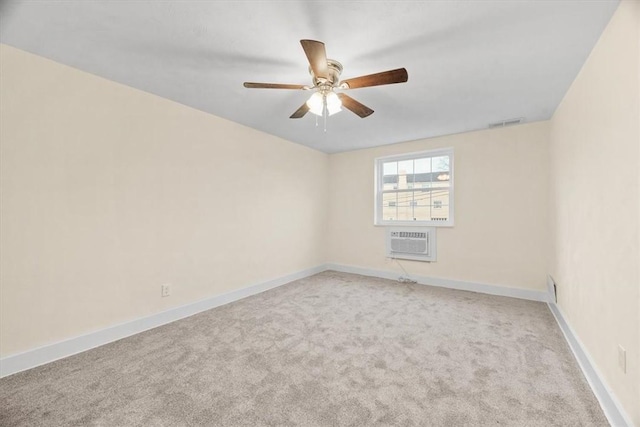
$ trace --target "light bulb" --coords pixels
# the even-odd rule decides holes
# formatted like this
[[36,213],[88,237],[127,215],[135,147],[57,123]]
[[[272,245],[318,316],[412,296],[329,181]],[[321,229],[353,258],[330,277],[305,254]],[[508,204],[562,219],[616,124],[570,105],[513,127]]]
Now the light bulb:
[[306,103],[309,108],[310,112],[319,116],[323,116],[323,110],[324,102],[323,95],[319,92],[315,92],[309,99]]
[[326,103],[329,116],[330,116],[341,111],[341,107],[342,105],[341,101],[335,92],[329,92],[326,96]]

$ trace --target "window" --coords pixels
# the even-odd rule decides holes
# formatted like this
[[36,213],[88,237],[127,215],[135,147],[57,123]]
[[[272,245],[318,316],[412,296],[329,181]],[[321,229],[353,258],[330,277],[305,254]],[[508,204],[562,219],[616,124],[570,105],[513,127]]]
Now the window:
[[375,225],[412,225],[453,226],[453,149],[447,148],[387,157],[376,159],[375,165],[376,173]]

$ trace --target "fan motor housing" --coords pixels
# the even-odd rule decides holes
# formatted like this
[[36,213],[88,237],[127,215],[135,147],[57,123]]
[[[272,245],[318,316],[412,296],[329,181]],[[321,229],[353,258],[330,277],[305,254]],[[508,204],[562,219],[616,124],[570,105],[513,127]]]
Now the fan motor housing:
[[342,71],[343,71],[343,67],[341,63],[335,60],[331,59],[327,59],[328,73],[327,79],[319,78],[315,76],[311,67],[309,67],[309,73],[311,74],[314,86],[320,86],[330,84],[332,87],[337,85]]

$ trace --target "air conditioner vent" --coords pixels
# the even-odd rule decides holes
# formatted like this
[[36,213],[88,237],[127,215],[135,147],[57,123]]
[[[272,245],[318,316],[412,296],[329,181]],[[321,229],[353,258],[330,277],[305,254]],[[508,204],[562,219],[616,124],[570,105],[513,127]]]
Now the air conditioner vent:
[[409,238],[426,239],[427,237],[427,233],[425,232],[411,232],[393,231],[392,233],[392,237]]
[[522,118],[517,118],[504,120],[499,122],[491,123],[487,126],[490,128],[494,128],[505,127],[520,124],[524,122],[524,118],[520,117]]
[[414,227],[392,227],[387,229],[387,237],[386,241],[387,257],[399,259],[406,259],[424,261],[436,261],[436,231],[435,227],[422,227],[417,229]]

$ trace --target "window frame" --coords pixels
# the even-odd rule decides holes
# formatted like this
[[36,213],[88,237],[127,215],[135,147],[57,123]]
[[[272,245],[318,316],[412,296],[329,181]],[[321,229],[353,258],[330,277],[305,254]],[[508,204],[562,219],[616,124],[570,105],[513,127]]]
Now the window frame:
[[[422,151],[379,157],[374,160],[374,226],[413,226],[422,227],[426,226],[439,227],[454,227],[454,179],[455,175],[454,170],[454,151],[453,147],[447,147]],[[447,221],[402,221],[384,220],[382,217],[383,205],[383,190],[382,186],[383,180],[383,163],[391,161],[396,161],[411,160],[429,157],[438,157],[444,155],[449,155],[449,217]],[[409,191],[415,191],[415,189],[410,189]]]

